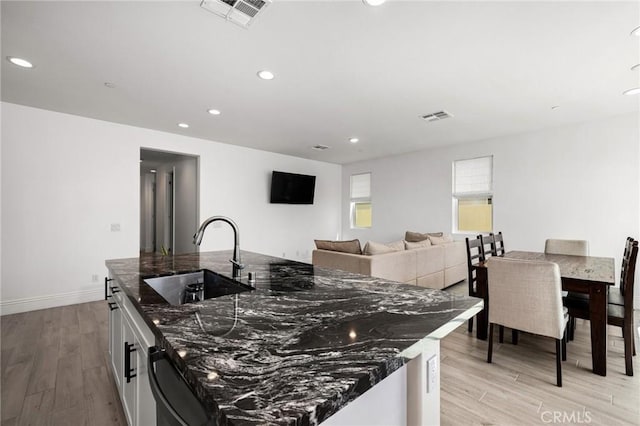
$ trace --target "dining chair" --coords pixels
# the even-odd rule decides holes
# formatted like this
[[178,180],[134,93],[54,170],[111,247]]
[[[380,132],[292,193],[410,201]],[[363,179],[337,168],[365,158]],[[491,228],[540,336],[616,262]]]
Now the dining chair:
[[495,237],[493,233],[486,235],[479,235],[482,242],[483,249],[485,256],[485,260],[492,256],[497,256],[496,248],[495,243]]
[[566,344],[565,333],[568,317],[565,309],[562,304],[561,289],[561,277],[558,265],[551,262],[541,261],[519,260],[492,256],[487,262],[489,301],[489,338],[487,362],[492,364],[493,340],[493,332],[495,324],[555,339],[556,347],[556,378],[558,387],[562,387],[562,375],[561,360],[566,360]]
[[561,254],[565,255],[588,256],[589,254],[589,245],[587,240],[574,240],[552,239],[547,239],[545,243],[545,254]]
[[[468,284],[469,296],[475,297],[479,297],[477,289],[477,272],[475,267],[478,263],[486,261],[480,234],[475,238],[465,238],[467,254],[468,276]],[[473,330],[473,317],[469,319],[468,326],[468,330],[471,334]]]
[[506,252],[505,248],[504,243],[502,232],[498,232],[497,234],[492,234],[494,239],[494,244],[493,251],[495,256],[503,256]]
[[[623,304],[619,304],[618,296],[613,296],[614,300],[609,299],[607,307],[607,324],[622,328],[624,344],[625,362],[625,374],[629,376],[633,376],[632,357],[636,355],[635,341],[633,328],[634,324],[634,314],[633,305],[635,277],[635,272],[638,250],[638,241],[632,239],[628,239],[627,244],[629,248],[627,254],[622,260],[622,269],[619,293],[623,300]],[[569,314],[574,318],[589,319],[589,302],[588,297],[576,297],[571,293],[565,300],[565,305],[568,309]]]

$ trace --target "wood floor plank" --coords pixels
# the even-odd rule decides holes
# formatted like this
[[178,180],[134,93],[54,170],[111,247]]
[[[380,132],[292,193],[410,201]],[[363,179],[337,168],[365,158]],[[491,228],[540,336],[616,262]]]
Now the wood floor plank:
[[49,389],[43,392],[36,393],[29,395],[25,398],[21,414],[18,423],[21,426],[44,426],[49,424],[50,416],[53,406],[55,393],[55,389]]
[[43,347],[35,354],[27,391],[28,395],[41,392],[55,388],[58,362],[58,356],[59,346],[57,343],[50,346]]
[[29,377],[31,372],[31,361],[24,362],[8,366],[6,372],[2,377],[1,404],[1,419],[4,421],[19,416],[22,410],[22,406],[26,395]]
[[83,380],[81,364],[82,362],[80,354],[75,354],[70,356],[61,357],[58,362],[55,391],[54,410],[59,411],[75,407],[82,405],[84,398]]
[[91,333],[87,333],[81,334],[80,341],[81,356],[83,369],[91,369],[103,365],[104,359],[100,351],[101,345],[99,341],[99,334],[95,332]]

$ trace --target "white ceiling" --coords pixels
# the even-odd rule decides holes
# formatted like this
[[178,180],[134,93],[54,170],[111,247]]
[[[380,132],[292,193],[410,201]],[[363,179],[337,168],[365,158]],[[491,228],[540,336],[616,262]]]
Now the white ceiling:
[[[344,163],[535,130],[640,110],[637,96],[622,96],[622,91],[639,85],[639,71],[629,71],[640,59],[640,38],[629,34],[640,22],[640,2],[510,2],[390,1],[376,8],[363,5],[361,1],[274,1],[247,31],[201,8],[197,1],[124,2],[2,1],[2,101],[10,102],[323,161]],[[418,116],[445,109],[455,117],[429,124]],[[6,56],[25,57],[37,66],[25,71],[4,60]],[[267,68],[277,75],[271,82],[257,79],[256,71]],[[332,147],[324,152],[311,149],[316,143]],[[209,107],[223,111],[218,117],[207,114]],[[187,130],[176,127],[178,121],[191,124]],[[358,145],[347,142],[352,135],[360,138]]]

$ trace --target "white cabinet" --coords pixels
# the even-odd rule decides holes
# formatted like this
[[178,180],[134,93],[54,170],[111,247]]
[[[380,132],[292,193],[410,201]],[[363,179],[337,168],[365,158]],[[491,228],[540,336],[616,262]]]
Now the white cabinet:
[[155,402],[150,388],[147,367],[147,349],[156,342],[153,334],[140,315],[115,282],[111,280],[106,282],[110,308],[109,325],[109,348],[112,370],[122,403],[128,424],[132,426],[147,426],[156,424],[156,409]]

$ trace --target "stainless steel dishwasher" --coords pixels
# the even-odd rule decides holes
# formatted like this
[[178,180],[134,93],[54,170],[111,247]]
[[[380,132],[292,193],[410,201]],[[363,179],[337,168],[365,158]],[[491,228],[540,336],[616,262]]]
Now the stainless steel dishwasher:
[[216,426],[216,421],[207,412],[195,395],[183,376],[175,366],[165,351],[157,346],[151,346],[148,352],[148,374],[152,392],[156,401],[157,421],[157,426]]

